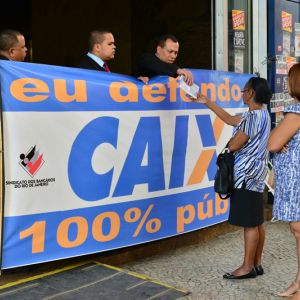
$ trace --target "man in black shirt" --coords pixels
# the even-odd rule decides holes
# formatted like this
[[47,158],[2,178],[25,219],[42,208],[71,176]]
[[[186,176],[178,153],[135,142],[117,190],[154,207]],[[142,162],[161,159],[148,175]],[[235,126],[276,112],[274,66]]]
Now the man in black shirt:
[[180,75],[183,75],[187,84],[192,86],[193,82],[193,77],[191,72],[185,69],[180,68],[174,63],[177,57],[179,48],[179,43],[175,36],[171,35],[164,35],[159,39],[156,50],[156,54],[146,54],[142,55],[138,61],[137,66],[137,77],[145,83],[151,78],[158,75],[168,75],[166,76],[176,77]]

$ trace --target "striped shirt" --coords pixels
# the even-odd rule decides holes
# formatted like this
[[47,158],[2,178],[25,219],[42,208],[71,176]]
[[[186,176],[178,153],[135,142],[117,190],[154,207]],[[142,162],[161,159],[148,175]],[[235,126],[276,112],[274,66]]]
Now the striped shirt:
[[234,173],[234,182],[235,180],[234,188],[238,189],[243,187],[248,190],[259,192],[263,192],[265,186],[264,181],[266,174],[268,157],[267,144],[270,132],[271,121],[267,109],[260,110],[254,110],[243,113],[240,123],[233,129],[233,137],[239,129],[249,137],[248,142],[239,150],[234,153],[235,158]]

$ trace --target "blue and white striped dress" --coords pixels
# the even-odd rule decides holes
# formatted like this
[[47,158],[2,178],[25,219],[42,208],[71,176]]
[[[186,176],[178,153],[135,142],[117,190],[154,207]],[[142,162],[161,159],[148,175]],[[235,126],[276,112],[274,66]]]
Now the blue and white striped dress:
[[235,189],[245,188],[245,189],[257,192],[263,192],[265,185],[264,180],[266,176],[267,170],[268,153],[267,148],[267,144],[270,132],[271,123],[270,116],[267,109],[263,109],[261,110],[254,110],[243,113],[240,123],[234,128],[233,135],[235,135],[238,130],[240,130],[250,137],[250,138],[243,148],[234,153],[235,158],[234,173]]
[[[274,203],[273,208],[273,215],[276,219],[289,222],[295,222],[300,221],[300,129],[291,139],[288,143],[287,153],[277,153],[274,157],[275,181]],[[300,103],[288,107],[284,110],[285,114],[290,112],[300,114]]]

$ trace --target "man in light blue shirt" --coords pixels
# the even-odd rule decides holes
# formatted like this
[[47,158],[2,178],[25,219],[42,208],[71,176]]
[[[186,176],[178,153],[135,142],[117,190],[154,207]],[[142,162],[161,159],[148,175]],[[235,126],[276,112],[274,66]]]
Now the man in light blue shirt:
[[112,33],[109,30],[101,29],[99,30],[95,30],[90,33],[89,40],[89,51],[84,57],[80,63],[78,67],[80,68],[89,69],[107,72],[110,72],[107,62],[113,59],[115,54],[116,49],[114,37]]

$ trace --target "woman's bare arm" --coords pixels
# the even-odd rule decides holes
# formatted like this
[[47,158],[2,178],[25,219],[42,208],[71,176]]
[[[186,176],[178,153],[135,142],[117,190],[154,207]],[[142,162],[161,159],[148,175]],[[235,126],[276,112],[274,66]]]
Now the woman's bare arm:
[[282,149],[297,132],[300,128],[300,115],[295,113],[287,113],[284,118],[279,124],[278,126],[271,131],[270,137],[268,143],[268,150],[271,152],[280,152]]
[[234,136],[233,136],[229,142],[229,146],[228,147],[231,152],[234,152],[239,150],[244,147],[244,146],[248,141],[250,137],[243,132],[244,131],[238,130]]
[[213,111],[222,121],[229,125],[234,126],[238,125],[241,119],[241,115],[239,115],[233,116],[228,113],[222,108],[215,104],[214,102],[207,98],[207,96],[201,94],[197,94],[197,99],[192,99],[192,101],[201,103],[207,105],[207,107]]

